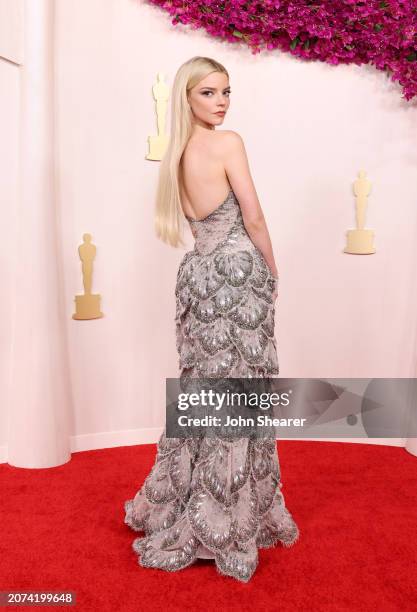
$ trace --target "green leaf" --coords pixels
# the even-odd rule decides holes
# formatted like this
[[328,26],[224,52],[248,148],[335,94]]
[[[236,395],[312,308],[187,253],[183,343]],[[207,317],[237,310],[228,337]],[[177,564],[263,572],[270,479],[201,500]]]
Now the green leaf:
[[292,49],[294,49],[297,45],[299,41],[299,37],[297,35],[292,41],[290,47]]
[[231,33],[235,36],[241,38],[243,37],[243,34],[237,30],[235,30]]
[[409,61],[413,61],[417,60],[417,52],[415,51],[413,51],[405,58]]

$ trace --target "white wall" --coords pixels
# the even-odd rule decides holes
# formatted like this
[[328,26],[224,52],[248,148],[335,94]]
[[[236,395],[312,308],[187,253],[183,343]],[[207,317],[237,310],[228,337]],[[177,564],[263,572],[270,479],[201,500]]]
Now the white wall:
[[16,228],[16,213],[18,193],[18,159],[19,111],[19,68],[10,61],[0,58],[0,200],[1,222],[0,258],[1,291],[0,310],[0,462],[4,460],[6,449],[8,414],[8,409],[10,405],[10,360],[12,340],[12,327],[15,282],[14,271],[15,238]]
[[[244,138],[257,191],[269,225],[281,277],[276,327],[281,377],[406,377],[416,375],[417,276],[416,272],[417,216],[416,147],[417,105],[401,99],[399,86],[390,82],[385,75],[367,66],[334,66],[304,62],[277,52],[253,55],[247,49],[212,39],[202,31],[171,25],[168,14],[135,0],[56,0],[57,124],[58,200],[64,258],[66,316],[73,398],[73,450],[155,440],[164,421],[165,378],[177,376],[174,319],[175,312],[174,289],[177,266],[184,252],[162,244],[153,236],[153,199],[159,162],[146,161],[147,138],[157,131],[151,89],[159,70],[165,73],[170,87],[178,66],[192,55],[210,55],[224,64],[231,74],[231,107],[222,129],[237,130]],[[7,443],[8,356],[12,340],[14,209],[17,195],[16,158],[18,67],[0,59],[1,119],[0,155],[2,174],[1,192],[3,229],[2,252],[1,383],[0,446]],[[352,183],[362,167],[373,184],[366,226],[376,231],[376,255],[356,256],[343,254],[346,230],[355,226]],[[103,320],[81,322],[72,320],[74,294],[82,293],[82,281],[77,251],[84,232],[91,233],[98,250],[94,266],[93,291],[102,295]]]

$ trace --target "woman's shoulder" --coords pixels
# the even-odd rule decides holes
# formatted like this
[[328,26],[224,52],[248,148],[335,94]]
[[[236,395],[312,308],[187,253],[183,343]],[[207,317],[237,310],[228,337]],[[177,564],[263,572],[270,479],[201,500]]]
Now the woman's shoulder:
[[205,135],[200,134],[190,137],[184,150],[184,157],[188,154],[194,152],[199,153],[207,153],[216,155],[220,153],[231,152],[243,147],[243,140],[238,132],[231,130],[219,130],[208,131]]
[[238,132],[231,130],[216,130],[218,138],[217,142],[218,142],[223,151],[229,154],[244,149],[244,142],[242,136]]
[[243,141],[242,137],[241,136],[238,132],[231,130],[216,130],[215,132],[218,136],[220,140],[220,138],[227,141],[234,142],[238,142]]

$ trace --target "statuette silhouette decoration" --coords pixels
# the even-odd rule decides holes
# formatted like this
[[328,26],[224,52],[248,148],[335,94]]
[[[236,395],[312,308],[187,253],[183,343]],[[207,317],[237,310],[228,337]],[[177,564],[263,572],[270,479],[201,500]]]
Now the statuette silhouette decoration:
[[364,229],[367,204],[367,198],[371,190],[371,182],[366,178],[366,174],[364,170],[360,170],[358,176],[353,185],[353,190],[356,197],[356,229],[347,230],[347,244],[343,252],[351,254],[374,254],[376,251],[373,245],[374,233],[371,229]]
[[157,81],[152,89],[153,96],[156,102],[157,128],[157,136],[148,136],[149,148],[149,152],[146,157],[146,159],[160,161],[165,153],[168,143],[168,137],[165,132],[167,105],[169,94],[169,89],[164,80],[164,74],[158,71],[157,76]]
[[84,243],[79,246],[78,250],[79,256],[82,262],[82,270],[84,291],[84,295],[75,295],[76,312],[72,316],[73,319],[82,320],[86,320],[100,318],[104,316],[100,309],[100,305],[101,295],[91,293],[92,285],[92,279],[93,263],[96,253],[96,246],[91,243],[91,235],[86,232],[83,236]]

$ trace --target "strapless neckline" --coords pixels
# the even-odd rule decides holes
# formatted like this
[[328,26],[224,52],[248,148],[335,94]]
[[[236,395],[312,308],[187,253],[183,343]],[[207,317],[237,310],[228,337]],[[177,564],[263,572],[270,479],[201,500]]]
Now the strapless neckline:
[[231,187],[225,199],[210,213],[201,219],[195,219],[184,214],[185,218],[189,221],[193,223],[198,223],[204,221],[210,217],[224,206],[224,205],[228,200],[233,190]]

